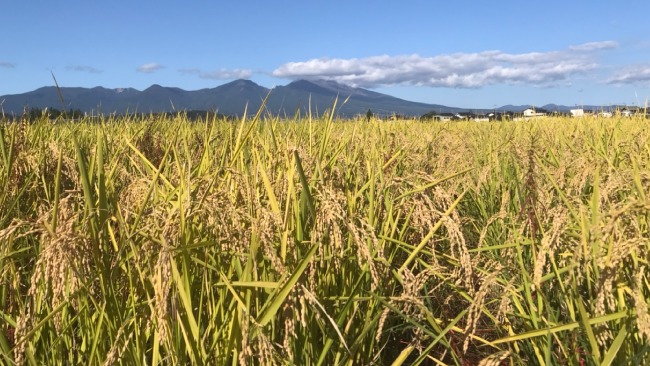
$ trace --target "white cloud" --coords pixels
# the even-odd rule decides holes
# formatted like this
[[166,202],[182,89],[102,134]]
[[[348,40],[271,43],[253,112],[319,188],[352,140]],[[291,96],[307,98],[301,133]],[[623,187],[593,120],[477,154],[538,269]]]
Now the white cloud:
[[614,41],[603,41],[599,42],[590,42],[578,45],[573,45],[569,47],[570,50],[577,51],[582,51],[589,52],[598,50],[613,49],[618,47],[618,43]]
[[437,87],[474,88],[496,84],[529,84],[543,86],[553,85],[569,79],[572,75],[581,73],[598,67],[591,52],[597,50],[617,47],[614,41],[588,43],[571,47],[567,50],[559,51],[523,53],[516,54],[499,51],[488,51],[476,53],[458,53],[424,57],[416,54],[391,56],[385,55],[362,58],[340,59],[314,59],[306,61],[286,63],[273,71],[273,75],[281,78],[298,79],[303,78],[312,79],[319,78],[333,80],[355,86],[368,87],[375,87],[383,85],[411,85]]
[[612,76],[608,81],[609,85],[610,84],[622,85],[627,84],[650,83],[650,64],[640,65],[630,66],[620,71]]
[[152,73],[164,68],[164,66],[157,63],[149,63],[141,65],[137,68],[137,72],[146,73]]
[[196,75],[200,78],[205,79],[223,80],[234,79],[243,79],[248,78],[252,75],[252,71],[248,69],[221,69],[213,71],[205,71],[195,68],[190,69],[179,69],[178,71],[185,74],[191,74]]
[[91,66],[83,65],[75,65],[73,66],[67,66],[66,69],[68,70],[80,72],[84,72],[93,73],[95,74],[102,73],[102,70],[100,70]]
[[10,62],[2,61],[0,61],[0,67],[7,68],[14,68],[15,66],[15,64]]

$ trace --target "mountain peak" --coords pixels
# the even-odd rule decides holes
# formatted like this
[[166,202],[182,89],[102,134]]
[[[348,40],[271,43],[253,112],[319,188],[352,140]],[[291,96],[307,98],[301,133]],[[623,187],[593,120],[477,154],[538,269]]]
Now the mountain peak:
[[286,85],[289,87],[290,86],[314,85],[316,84],[313,81],[305,79],[299,79],[293,81]]
[[145,89],[144,91],[147,92],[159,90],[163,89],[163,87],[161,85],[157,84],[152,84],[152,85]]
[[239,79],[220,85],[212,90],[238,90],[241,92],[251,92],[265,94],[268,92],[268,88],[263,87],[252,81],[247,79]]
[[113,89],[113,91],[117,94],[123,93],[136,91],[136,89],[128,87],[124,88],[120,88],[122,87]]
[[246,79],[237,79],[232,81],[225,84],[221,85],[221,87],[230,86],[249,87],[253,87],[257,88],[261,87],[261,86],[254,82],[250,80]]
[[354,88],[346,84],[338,82],[334,80],[324,79],[317,79],[310,81],[315,84],[323,87],[336,88],[345,88],[354,89]]
[[324,93],[331,94],[329,93],[340,94],[351,94],[356,92],[356,89],[347,85],[337,82],[333,80],[315,79],[300,79],[292,82],[287,85],[289,88],[301,90],[318,93]]

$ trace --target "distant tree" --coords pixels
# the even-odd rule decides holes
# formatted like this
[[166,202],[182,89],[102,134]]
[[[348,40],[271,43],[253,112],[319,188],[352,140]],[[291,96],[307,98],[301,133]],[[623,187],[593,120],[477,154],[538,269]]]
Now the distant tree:
[[42,116],[42,112],[40,109],[36,108],[31,108],[29,111],[28,116],[28,120],[31,122],[35,121]]
[[23,116],[24,119],[30,122],[33,122],[37,120],[42,118],[46,113],[46,109],[34,108],[25,107],[24,109]]
[[52,119],[56,119],[60,117],[61,115],[61,111],[55,108],[50,108],[49,111],[49,118]]
[[366,114],[366,118],[367,122],[370,122],[371,118],[372,120],[373,114],[372,112],[369,108]]
[[84,117],[84,113],[79,109],[75,109],[75,110],[70,109],[68,116],[73,119],[79,119]]

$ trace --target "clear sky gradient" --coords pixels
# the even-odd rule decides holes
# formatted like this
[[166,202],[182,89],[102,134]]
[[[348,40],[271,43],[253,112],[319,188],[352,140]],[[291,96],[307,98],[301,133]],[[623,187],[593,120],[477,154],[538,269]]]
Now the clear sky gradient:
[[60,86],[103,87],[132,87],[142,90],[153,84],[178,87],[188,90],[214,87],[239,78],[250,79],[268,88],[302,78],[329,79],[393,95],[408,100],[459,107],[490,108],[507,104],[586,104],[607,105],[612,104],[643,105],[650,96],[650,0],[480,1],[305,1],[85,1],[43,1],[7,0],[2,3],[0,62],[0,95],[22,93],[53,84],[50,71],[54,73]]

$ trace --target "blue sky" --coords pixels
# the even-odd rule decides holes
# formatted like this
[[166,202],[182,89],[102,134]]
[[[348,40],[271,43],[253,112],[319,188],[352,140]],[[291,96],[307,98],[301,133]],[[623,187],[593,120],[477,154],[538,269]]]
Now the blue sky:
[[415,101],[461,107],[490,108],[507,104],[643,104],[650,95],[650,0],[481,1],[291,1],[287,0],[214,2],[205,1],[30,1],[10,0],[3,3],[0,31],[4,35],[0,52],[0,95],[21,93],[52,84],[51,70],[61,86],[104,87],[132,87],[142,90],[153,84],[178,87],[188,90],[214,87],[239,78],[250,79],[264,86],[284,85],[295,79],[312,78],[330,79]]

